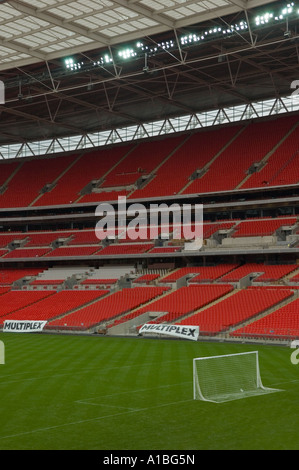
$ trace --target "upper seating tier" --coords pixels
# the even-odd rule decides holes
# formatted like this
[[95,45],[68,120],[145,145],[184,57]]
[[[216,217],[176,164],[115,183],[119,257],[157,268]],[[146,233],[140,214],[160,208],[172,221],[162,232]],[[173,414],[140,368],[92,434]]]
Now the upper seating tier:
[[55,156],[48,156],[9,162],[0,162],[0,208],[55,206],[109,201],[116,201],[119,195],[138,200],[170,196],[209,193],[295,184],[299,182],[299,134],[298,117],[294,116],[280,116],[273,120],[245,122],[224,127],[209,128],[174,136],[114,146]]

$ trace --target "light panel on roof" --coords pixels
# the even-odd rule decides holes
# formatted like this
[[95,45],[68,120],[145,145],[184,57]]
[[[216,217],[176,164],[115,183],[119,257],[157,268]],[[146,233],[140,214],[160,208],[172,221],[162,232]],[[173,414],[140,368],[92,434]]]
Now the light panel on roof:
[[[293,2],[288,4],[284,8],[280,8],[280,10],[273,12],[275,11],[269,11],[257,16],[255,19],[255,25],[258,26],[266,25],[274,22],[281,21],[287,18],[295,13],[294,3]],[[297,13],[298,15],[298,10]]]

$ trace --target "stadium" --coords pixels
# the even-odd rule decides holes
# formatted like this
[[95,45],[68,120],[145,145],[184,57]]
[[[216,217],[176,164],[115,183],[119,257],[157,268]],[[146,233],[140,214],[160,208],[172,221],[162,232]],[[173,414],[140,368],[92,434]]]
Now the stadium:
[[[105,463],[129,465],[130,461],[112,460],[117,451],[139,456],[138,451],[150,452],[148,464],[193,464],[192,455],[200,450],[299,450],[297,417],[299,316],[299,2],[249,0],[0,0],[0,378],[1,403],[0,450],[104,450]],[[176,209],[183,216],[188,207],[190,219],[176,219]],[[153,456],[154,451],[164,452],[164,462]]]

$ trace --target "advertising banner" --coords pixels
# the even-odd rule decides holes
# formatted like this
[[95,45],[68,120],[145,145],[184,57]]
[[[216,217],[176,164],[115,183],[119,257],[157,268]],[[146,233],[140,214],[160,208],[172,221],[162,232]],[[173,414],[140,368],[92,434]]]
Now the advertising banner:
[[9,320],[5,320],[4,323],[3,332],[39,332],[43,330],[45,325],[46,325],[47,321],[31,321]]
[[155,334],[160,334],[165,335],[192,340],[197,340],[199,335],[199,326],[178,325],[162,324],[153,324],[147,323],[142,326],[139,331],[140,335],[148,333]]

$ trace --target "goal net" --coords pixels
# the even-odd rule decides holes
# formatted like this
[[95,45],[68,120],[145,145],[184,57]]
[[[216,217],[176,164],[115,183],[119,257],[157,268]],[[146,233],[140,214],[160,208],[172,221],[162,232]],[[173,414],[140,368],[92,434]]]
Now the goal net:
[[194,399],[220,403],[239,399],[247,397],[261,395],[280,391],[280,390],[263,386],[260,374],[258,350],[257,351],[217,356],[193,358],[193,377]]

